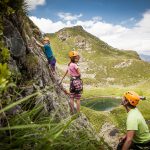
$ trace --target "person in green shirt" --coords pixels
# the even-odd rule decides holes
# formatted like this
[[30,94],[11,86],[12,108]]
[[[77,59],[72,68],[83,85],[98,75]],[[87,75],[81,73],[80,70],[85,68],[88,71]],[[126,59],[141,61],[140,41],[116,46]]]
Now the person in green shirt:
[[120,141],[120,142],[117,147],[117,150],[130,150],[128,149],[137,150],[150,150],[150,133],[147,125],[145,121],[145,120],[140,112],[136,107],[139,102],[140,98],[140,96],[136,93],[132,91],[129,91],[125,93],[122,100],[122,104],[125,108],[128,114],[127,117],[126,125],[127,127],[127,131],[126,135],[121,138]]

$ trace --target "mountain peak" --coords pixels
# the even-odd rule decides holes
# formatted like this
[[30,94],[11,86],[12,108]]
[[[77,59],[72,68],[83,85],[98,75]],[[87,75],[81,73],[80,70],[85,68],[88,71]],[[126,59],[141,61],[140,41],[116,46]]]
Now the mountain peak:
[[64,28],[59,30],[57,33],[68,30],[69,28],[71,30],[84,31],[83,27],[79,25],[75,26],[69,27],[64,27]]
[[75,26],[71,27],[79,30],[84,30],[82,26],[80,25]]

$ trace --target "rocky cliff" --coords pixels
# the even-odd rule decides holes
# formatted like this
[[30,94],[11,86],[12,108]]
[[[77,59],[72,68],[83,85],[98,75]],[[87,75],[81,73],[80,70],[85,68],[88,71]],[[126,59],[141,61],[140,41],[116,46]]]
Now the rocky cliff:
[[[49,104],[45,104],[50,105],[49,110],[50,111],[54,109],[59,109],[61,113],[61,117],[65,117],[69,115],[69,107],[67,102],[67,98],[66,96],[56,83],[52,80],[52,76],[50,71],[45,57],[43,52],[41,48],[37,47],[33,41],[32,42],[32,37],[36,37],[39,41],[41,35],[35,35],[34,30],[35,32],[35,29],[30,26],[30,20],[25,16],[18,16],[14,13],[12,16],[8,18],[4,17],[3,19],[4,25],[4,32],[3,30],[4,40],[6,46],[10,51],[11,56],[9,62],[9,66],[10,70],[15,74],[13,75],[17,77],[16,85],[17,83],[18,88],[23,89],[23,96],[26,96],[32,93],[37,90],[40,90],[44,93],[39,101],[43,104],[46,99]],[[62,106],[58,105],[61,101]]]
[[[7,63],[11,76],[6,83],[6,87],[8,85],[8,81],[15,84],[8,86],[6,90],[0,93],[1,101],[1,109],[6,107],[5,111],[0,112],[3,114],[0,119],[0,126],[2,127],[0,131],[2,133],[0,137],[1,139],[0,146],[1,144],[2,149],[13,149],[17,148],[22,149],[41,149],[42,147],[46,149],[66,149],[70,147],[73,149],[82,149],[86,147],[96,149],[96,147],[100,147],[100,139],[84,114],[76,115],[72,117],[70,114],[70,109],[68,103],[69,99],[60,87],[57,82],[58,75],[53,76],[49,68],[44,54],[41,48],[36,45],[32,39],[35,38],[40,41],[42,36],[39,30],[29,19],[25,14],[16,10],[10,14],[5,14],[5,12],[1,14],[1,24],[3,27],[2,42],[6,51],[6,47],[10,56],[9,58],[5,63]],[[2,54],[3,50],[1,48],[1,58],[5,56]],[[31,96],[38,91],[38,95]],[[3,6],[12,4],[14,2],[8,3]],[[75,142],[71,144],[71,138]],[[81,145],[80,141],[81,142],[86,143]],[[2,60],[0,61],[3,67]],[[0,69],[0,73],[3,74],[3,73]],[[45,127],[43,126],[49,126],[49,128]],[[90,145],[88,147],[84,144]],[[25,130],[21,130],[22,127]],[[15,9],[11,6],[10,8]],[[38,133],[43,131],[43,133]],[[8,138],[11,136],[11,139]],[[58,138],[62,138],[61,140]],[[84,142],[81,140],[85,140]],[[45,119],[42,121],[40,120]]]

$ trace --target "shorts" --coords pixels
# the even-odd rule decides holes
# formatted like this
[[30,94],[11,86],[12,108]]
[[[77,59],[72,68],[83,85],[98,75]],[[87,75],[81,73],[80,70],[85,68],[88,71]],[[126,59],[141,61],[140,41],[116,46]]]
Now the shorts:
[[48,63],[52,66],[50,67],[55,68],[56,63],[56,59],[53,57],[52,59],[48,58]]
[[79,78],[81,77],[72,77],[70,80],[70,93],[79,94],[81,94],[83,90],[83,84],[81,79]]
[[81,98],[81,94],[71,93],[70,94],[70,98],[72,99],[76,98],[74,99],[80,99]]

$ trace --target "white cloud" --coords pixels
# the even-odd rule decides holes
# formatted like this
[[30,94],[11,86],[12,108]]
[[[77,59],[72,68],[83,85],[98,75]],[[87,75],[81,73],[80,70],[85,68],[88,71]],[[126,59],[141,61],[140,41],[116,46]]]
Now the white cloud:
[[28,9],[31,10],[35,9],[36,7],[36,6],[40,5],[44,5],[45,4],[45,0],[25,0],[25,1],[28,5],[29,6]]
[[138,27],[139,27],[145,31],[145,30],[149,32],[150,32],[150,10],[147,11],[147,12],[143,14],[143,18],[136,24],[137,26]]
[[120,24],[123,25],[134,23],[136,22],[136,19],[133,17],[130,18],[121,22]]
[[61,12],[57,14],[59,15],[58,16],[65,21],[69,21],[78,20],[81,16],[82,18],[82,14],[76,15],[72,15],[71,13],[67,13]]
[[[85,30],[98,37],[110,45],[116,48],[130,50],[135,50],[141,53],[149,54],[150,56],[150,11],[146,11],[143,15],[142,19],[138,22],[137,22],[133,28],[129,28],[125,27],[122,25],[115,25],[108,23],[104,22],[101,17],[96,17],[95,19],[93,18],[90,20],[83,21],[79,19],[82,15],[69,15],[70,13],[64,17],[62,17],[62,21],[53,22],[52,20],[43,18],[31,17],[30,18],[42,31],[48,33],[52,33],[57,31],[65,27],[69,27],[77,25],[82,25]],[[130,19],[131,21],[135,19],[134,18]],[[72,18],[70,17],[66,17],[68,16],[72,16]]]
[[102,17],[98,16],[96,16],[91,19],[96,22],[98,21],[101,21],[102,19]]
[[56,22],[51,21],[53,20],[42,18],[38,18],[34,16],[31,16],[30,19],[39,27],[42,32],[47,33],[52,33],[57,31],[64,27],[68,24],[70,23],[68,23],[64,24],[64,23],[60,21]]

